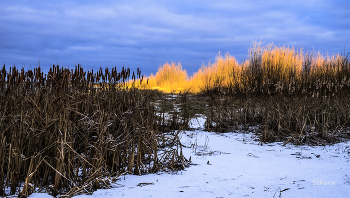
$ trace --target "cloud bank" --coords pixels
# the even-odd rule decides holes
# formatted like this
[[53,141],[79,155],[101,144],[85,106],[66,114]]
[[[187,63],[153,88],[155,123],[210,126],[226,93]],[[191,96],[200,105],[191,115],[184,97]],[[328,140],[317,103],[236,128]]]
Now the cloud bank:
[[133,68],[140,67],[143,73],[148,75],[157,71],[158,67],[166,62],[180,62],[190,75],[199,69],[203,63],[213,62],[219,51],[223,54],[228,53],[236,57],[239,62],[245,60],[252,41],[260,41],[264,44],[268,44],[292,46],[306,50],[319,50],[323,53],[340,53],[350,48],[350,1],[313,0],[305,1],[298,0],[290,2],[274,0],[270,1],[258,1],[246,0],[213,2],[205,0],[184,1],[158,1],[154,0],[134,1],[51,1],[45,2],[37,0],[27,1],[4,1],[0,3],[0,62],[10,66],[14,64],[20,67],[31,68],[40,65],[47,68],[51,63],[72,68],[77,64],[81,64],[86,69],[96,68],[129,66]]

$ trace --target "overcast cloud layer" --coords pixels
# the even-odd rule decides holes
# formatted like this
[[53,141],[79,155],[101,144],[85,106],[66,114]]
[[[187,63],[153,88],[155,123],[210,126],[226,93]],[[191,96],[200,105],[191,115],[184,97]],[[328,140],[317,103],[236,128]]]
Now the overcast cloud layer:
[[199,69],[203,63],[214,60],[219,51],[223,54],[230,53],[240,62],[246,58],[248,49],[253,41],[260,41],[264,44],[272,43],[279,46],[288,46],[301,47],[307,50],[319,50],[323,53],[334,53],[346,51],[350,51],[350,1],[346,0],[341,1],[327,0],[262,1],[242,0],[216,2],[207,0],[183,1],[170,0],[164,1],[147,0],[143,1],[91,1],[87,0],[73,1],[64,0],[56,1],[22,0],[24,1],[1,1],[0,6],[0,61],[8,66],[16,65],[28,69],[40,65],[47,68],[51,64],[57,64],[67,67],[74,68],[75,64],[81,64],[86,69],[115,66],[120,67],[124,65],[132,68],[141,67],[143,74],[156,73],[158,67],[166,62],[180,62],[190,75]]

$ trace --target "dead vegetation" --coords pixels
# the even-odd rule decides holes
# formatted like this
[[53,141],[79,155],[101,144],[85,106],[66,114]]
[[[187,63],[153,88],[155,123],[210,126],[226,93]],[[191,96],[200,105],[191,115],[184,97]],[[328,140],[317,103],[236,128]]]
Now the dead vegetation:
[[[330,144],[350,139],[350,102],[349,98],[341,96],[337,97],[321,97],[317,98],[297,97],[288,98],[283,96],[253,97],[241,99],[233,97],[216,97],[211,103],[216,104],[211,106],[206,113],[207,115],[206,128],[207,130],[223,132],[234,131],[248,131],[256,133],[260,137],[259,141],[264,142],[284,141],[285,143],[320,145]],[[248,129],[253,126],[255,126],[253,131]]]
[[202,90],[202,94],[207,95],[208,104],[206,130],[226,131],[254,125],[258,127],[255,131],[260,138],[260,142],[280,141],[291,142],[297,144],[304,144],[323,145],[350,139],[350,113],[349,109],[350,101],[350,69],[349,54],[339,54],[335,56],[325,58],[319,54],[295,52],[289,48],[262,48],[256,43],[250,50],[250,59],[244,63],[239,83],[234,83],[228,86],[219,83],[207,86]]
[[[178,126],[167,126],[168,121],[160,122],[161,118],[157,112],[152,102],[156,96],[155,91],[141,91],[133,88],[125,90],[125,83],[131,75],[133,80],[140,76],[140,71],[135,74],[124,68],[119,72],[115,68],[110,71],[84,72],[79,65],[73,70],[68,70],[54,65],[45,76],[39,67],[31,71],[18,70],[13,67],[8,73],[4,66],[1,72],[0,81],[0,129],[1,133],[0,150],[0,196],[7,196],[16,194],[20,197],[26,197],[35,191],[45,191],[54,196],[72,196],[78,193],[92,193],[95,189],[104,188],[109,188],[109,184],[121,175],[126,173],[139,175],[156,172],[163,169],[177,170],[185,167],[187,162],[182,154],[178,135],[180,131],[174,132],[174,128],[182,129],[179,125],[184,122],[178,121]],[[169,146],[158,156],[158,150],[166,142]],[[168,127],[168,132],[161,131],[162,127]]]
[[[182,169],[189,164],[182,154],[182,149],[179,136],[182,130],[188,129],[190,119],[202,113],[206,116],[205,130],[223,132],[239,130],[256,132],[261,142],[284,141],[285,143],[323,145],[350,139],[350,69],[349,54],[340,54],[330,57],[324,57],[319,54],[297,52],[292,48],[262,48],[256,43],[250,50],[250,55],[247,61],[239,65],[235,59],[228,55],[217,58],[216,62],[203,68],[186,83],[187,74],[182,69],[180,64],[164,65],[156,80],[151,78],[145,80],[138,69],[136,73],[124,68],[118,73],[116,68],[103,70],[85,72],[79,65],[73,71],[54,65],[46,75],[38,68],[26,71],[13,68],[8,72],[4,66],[0,74],[0,196],[15,195],[26,197],[35,191],[45,191],[55,196],[72,196],[79,193],[90,193],[99,188],[109,188],[110,184],[123,174],[143,174],[156,172],[160,170],[175,170]],[[157,87],[161,90],[169,90],[176,94],[164,94],[156,90],[149,90]]]
[[[349,138],[349,124],[350,68],[349,53],[338,54],[330,56],[314,52],[305,52],[301,49],[286,47],[280,47],[269,45],[264,47],[255,42],[249,50],[248,59],[240,65],[234,57],[227,54],[223,57],[219,54],[214,62],[204,66],[187,81],[187,93],[195,94],[193,101],[189,107],[194,108],[195,112],[205,114],[207,119],[204,129],[211,131],[225,132],[240,129],[247,129],[254,126],[254,131],[260,138],[260,142],[283,141],[298,144],[328,144],[338,142]],[[166,73],[161,69],[157,72],[158,76],[166,76],[170,73],[176,74],[180,72],[180,67],[169,68]],[[176,81],[172,79],[172,86],[176,87]],[[183,76],[179,82],[183,82],[185,78]],[[154,89],[150,85],[147,89]]]

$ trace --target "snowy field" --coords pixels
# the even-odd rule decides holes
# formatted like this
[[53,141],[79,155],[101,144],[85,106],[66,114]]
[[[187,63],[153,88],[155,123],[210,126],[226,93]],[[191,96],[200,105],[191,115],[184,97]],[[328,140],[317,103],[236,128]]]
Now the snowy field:
[[[124,176],[113,184],[114,188],[97,190],[91,195],[79,195],[75,198],[110,197],[189,197],[193,198],[198,197],[276,197],[349,197],[350,191],[350,142],[337,144],[330,146],[319,146],[315,147],[305,146],[296,146],[289,144],[283,146],[281,142],[260,145],[254,138],[254,134],[232,133],[223,133],[205,132],[201,130],[204,122],[203,117],[193,121],[192,127],[198,130],[184,132],[181,139],[182,143],[187,146],[183,151],[186,158],[192,160],[192,165],[184,170],[172,173],[166,172],[139,176],[131,175]],[[34,193],[29,197],[36,198],[52,197],[45,193]]]

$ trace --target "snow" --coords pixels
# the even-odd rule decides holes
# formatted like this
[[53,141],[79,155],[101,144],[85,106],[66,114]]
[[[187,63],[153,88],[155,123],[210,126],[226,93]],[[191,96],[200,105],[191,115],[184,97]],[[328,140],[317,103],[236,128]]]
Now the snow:
[[[76,198],[111,197],[238,197],[347,197],[350,192],[350,142],[346,142],[328,146],[297,146],[289,144],[283,146],[281,142],[260,145],[255,139],[254,134],[248,133],[219,133],[203,131],[204,118],[192,119],[192,127],[195,131],[186,131],[182,134],[181,141],[187,147],[182,150],[187,160],[191,155],[192,165],[184,170],[176,172],[163,172],[139,176],[131,175],[125,175],[113,184],[114,188],[97,190],[91,195],[77,195]],[[45,193],[34,193],[30,197],[40,198],[51,197]]]

